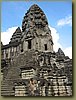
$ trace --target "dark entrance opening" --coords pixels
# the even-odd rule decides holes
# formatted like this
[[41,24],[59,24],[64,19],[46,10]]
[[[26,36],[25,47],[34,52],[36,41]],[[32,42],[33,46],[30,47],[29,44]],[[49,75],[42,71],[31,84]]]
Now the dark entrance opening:
[[23,52],[23,42],[21,45],[21,52]]
[[21,49],[21,52],[23,52],[23,49]]
[[8,53],[6,53],[6,58],[8,58]]
[[45,48],[46,51],[47,49],[47,44],[44,44]]
[[28,40],[28,49],[31,49],[31,40]]

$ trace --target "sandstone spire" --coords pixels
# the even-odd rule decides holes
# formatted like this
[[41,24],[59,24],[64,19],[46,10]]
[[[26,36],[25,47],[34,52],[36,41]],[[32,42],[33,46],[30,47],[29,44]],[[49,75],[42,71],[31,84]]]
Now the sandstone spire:
[[24,31],[28,28],[33,27],[39,28],[43,28],[47,25],[48,25],[47,19],[44,13],[40,7],[37,5],[35,4],[31,6],[25,15],[23,19],[22,26],[22,31]]
[[21,34],[22,35],[20,27],[19,26],[13,34],[11,39],[9,40],[11,40],[10,43],[17,42],[19,42],[21,38]]

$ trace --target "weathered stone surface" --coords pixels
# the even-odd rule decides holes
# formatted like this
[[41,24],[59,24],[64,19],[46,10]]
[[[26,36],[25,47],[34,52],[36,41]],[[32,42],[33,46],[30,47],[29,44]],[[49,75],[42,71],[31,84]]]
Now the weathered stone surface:
[[[47,19],[44,13],[38,5],[34,4],[34,5],[30,7],[30,8],[25,15],[23,19],[22,26],[22,33],[19,27],[17,28],[15,32],[12,36],[10,43],[7,45],[2,45],[2,63],[1,61],[2,66],[3,78],[1,85],[1,95],[4,96],[72,96],[72,61],[69,57],[65,56],[64,52],[63,52],[59,47],[58,52],[54,52],[53,47],[53,42],[51,34],[51,30],[49,29]],[[17,40],[19,41],[16,41]]]
[[11,40],[10,43],[16,42],[20,42],[22,35],[22,33],[20,28],[19,26],[13,34],[11,39],[9,40]]

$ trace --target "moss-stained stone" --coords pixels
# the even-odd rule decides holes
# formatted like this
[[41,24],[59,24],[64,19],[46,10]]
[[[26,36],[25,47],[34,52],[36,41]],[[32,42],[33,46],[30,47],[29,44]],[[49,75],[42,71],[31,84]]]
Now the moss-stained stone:
[[22,22],[22,32],[19,26],[13,34],[9,43],[10,44],[4,45],[1,42],[2,52],[2,58],[1,63],[2,67],[1,71],[3,76],[1,84],[1,95],[4,96],[72,96],[72,59],[68,58],[70,57],[65,56],[64,52],[63,52],[59,47],[58,52],[54,52],[53,47],[53,42],[51,34],[51,31],[48,26],[48,22],[46,16],[39,6],[35,4],[32,6],[31,6],[25,15]]

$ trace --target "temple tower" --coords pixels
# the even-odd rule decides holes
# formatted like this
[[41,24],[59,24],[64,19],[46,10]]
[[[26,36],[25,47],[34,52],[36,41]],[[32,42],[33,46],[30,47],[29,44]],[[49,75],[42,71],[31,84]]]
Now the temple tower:
[[51,31],[48,26],[48,22],[46,16],[39,6],[35,4],[34,5],[30,7],[30,8],[25,15],[22,22],[22,41],[21,39],[22,43],[22,48],[23,50],[21,51],[33,50],[37,50],[43,52],[41,51],[46,52],[44,51],[49,52],[53,52],[53,42],[51,34]]
[[10,44],[4,45],[1,42],[1,56],[2,54],[1,63],[2,80],[1,85],[1,96],[72,96],[72,59],[68,58],[70,57],[65,56],[64,52],[63,52],[59,47],[58,52],[53,52],[53,42],[51,34],[51,31],[48,26],[49,26],[48,23],[47,19],[44,13],[38,5],[34,4],[34,5],[30,7],[30,8],[25,15],[22,22],[22,29],[19,28],[19,26],[13,34],[9,43]]
[[10,43],[19,42],[20,42],[22,33],[21,34],[21,30],[19,26],[13,34],[11,40],[10,38]]

